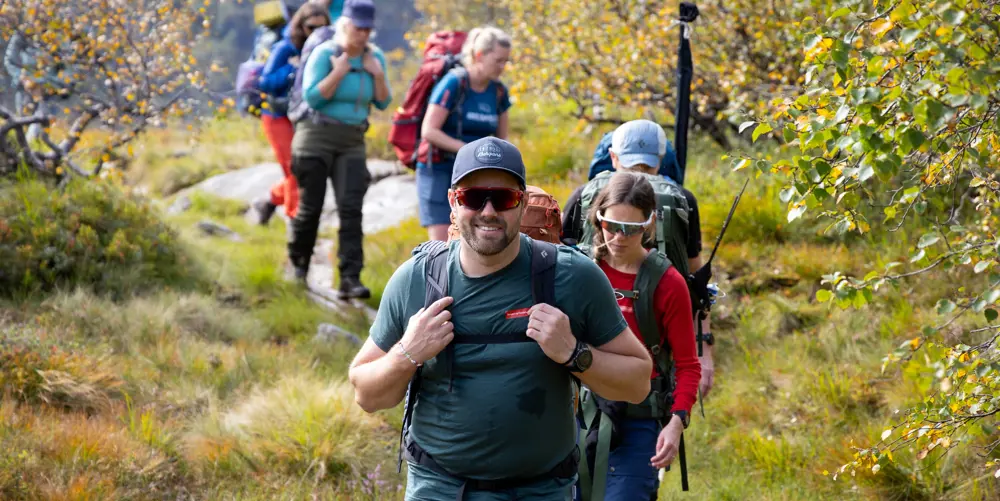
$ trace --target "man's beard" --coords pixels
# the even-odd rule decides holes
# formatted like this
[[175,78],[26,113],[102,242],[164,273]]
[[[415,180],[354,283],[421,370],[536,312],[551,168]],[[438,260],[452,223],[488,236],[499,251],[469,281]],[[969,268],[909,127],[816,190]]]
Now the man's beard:
[[[480,216],[476,216],[466,221],[459,221],[459,227],[461,236],[472,249],[477,253],[484,256],[493,256],[499,254],[510,245],[519,234],[520,220],[515,223],[512,228],[508,228],[506,221],[499,217],[488,218]],[[476,226],[496,226],[502,230],[502,237],[493,239],[480,239],[476,233]]]

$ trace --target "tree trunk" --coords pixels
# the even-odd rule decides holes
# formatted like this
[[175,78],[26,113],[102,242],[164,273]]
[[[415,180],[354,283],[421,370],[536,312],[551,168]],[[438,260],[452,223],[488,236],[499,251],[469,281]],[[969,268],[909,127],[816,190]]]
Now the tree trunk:
[[692,109],[690,117],[691,121],[696,128],[707,132],[712,139],[723,149],[727,151],[732,148],[731,142],[726,133],[728,123],[717,121],[714,114],[702,114],[696,109]]

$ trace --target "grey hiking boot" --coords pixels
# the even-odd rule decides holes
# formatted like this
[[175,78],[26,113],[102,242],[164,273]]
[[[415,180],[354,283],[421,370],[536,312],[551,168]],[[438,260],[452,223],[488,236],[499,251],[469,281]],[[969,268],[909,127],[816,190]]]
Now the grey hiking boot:
[[341,279],[340,286],[337,292],[339,299],[343,299],[360,298],[365,299],[371,296],[370,290],[362,284],[358,278],[354,277],[345,277]]
[[257,223],[263,226],[267,226],[277,207],[267,199],[259,199],[252,204],[257,214],[258,219]]

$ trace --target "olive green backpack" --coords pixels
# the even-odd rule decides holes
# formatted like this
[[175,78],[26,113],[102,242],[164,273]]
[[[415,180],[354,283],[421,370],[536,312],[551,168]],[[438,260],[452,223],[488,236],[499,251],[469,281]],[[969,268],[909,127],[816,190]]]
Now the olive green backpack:
[[[654,309],[654,298],[652,293],[671,266],[675,267],[685,279],[689,279],[687,248],[689,226],[689,207],[681,187],[661,176],[644,174],[652,185],[657,198],[655,231],[651,240],[644,243],[646,247],[656,249],[647,255],[638,272],[632,290],[615,289],[616,293],[633,300],[640,336],[652,355],[659,376],[651,382],[651,392],[641,404],[626,404],[606,401],[586,388],[582,388],[580,400],[580,416],[585,432],[581,433],[579,444],[583,458],[580,467],[581,494],[584,501],[603,501],[607,478],[609,453],[617,439],[616,429],[620,418],[656,419],[663,427],[669,419],[673,398],[673,361],[669,344],[661,343],[662,337]],[[600,173],[583,188],[580,202],[583,233],[577,247],[587,255],[593,257],[593,240],[596,229],[587,220],[590,208],[600,192],[608,183],[614,172],[606,171]]]
[[[667,257],[686,280],[689,275],[687,249],[690,209],[681,187],[667,178],[658,175],[642,174],[652,184],[656,197],[657,204],[656,213],[656,227],[652,242],[647,242],[647,247],[654,247]],[[609,182],[615,171],[604,171],[595,176],[584,188],[581,194],[580,205],[581,228],[583,232],[577,247],[587,255],[592,256],[593,239],[596,228],[587,223],[587,219],[590,207],[602,190]]]

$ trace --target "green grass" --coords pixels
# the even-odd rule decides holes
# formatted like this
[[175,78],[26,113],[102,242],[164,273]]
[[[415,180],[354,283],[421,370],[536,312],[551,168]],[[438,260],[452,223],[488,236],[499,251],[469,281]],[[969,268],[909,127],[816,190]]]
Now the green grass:
[[[195,196],[192,210],[167,221],[189,264],[167,280],[151,274],[141,286],[110,293],[80,280],[60,282],[45,294],[0,299],[0,378],[4,397],[0,404],[0,467],[0,499],[176,499],[182,491],[194,493],[201,499],[356,499],[380,488],[379,500],[397,494],[398,480],[387,474],[391,458],[387,453],[397,419],[392,412],[366,415],[355,404],[344,374],[356,347],[312,340],[320,322],[343,324],[363,337],[368,324],[321,309],[296,287],[283,282],[284,233],[280,223],[266,229],[246,222],[238,205]],[[242,243],[201,235],[193,225],[203,219],[217,220],[243,235]],[[380,475],[381,486],[359,481]],[[115,273],[114,262],[103,265],[107,273]]]
[[262,162],[275,162],[274,154],[264,134],[259,120],[251,117],[234,117],[212,120],[196,129],[188,129],[178,126],[160,129],[151,129],[140,136],[133,148],[134,155],[130,160],[126,172],[128,183],[146,187],[155,196],[168,196],[214,175],[233,170],[249,167]]
[[[0,499],[175,499],[188,492],[200,499],[246,500],[301,499],[400,499],[404,477],[394,473],[399,408],[367,416],[354,403],[344,375],[357,347],[313,341],[319,323],[337,323],[364,338],[369,323],[358,314],[335,314],[317,306],[301,290],[283,281],[286,229],[279,218],[264,229],[244,219],[245,205],[195,194],[190,211],[166,219],[181,266],[169,274],[131,274],[105,261],[99,288],[92,279],[55,281],[41,293],[0,298]],[[973,451],[958,448],[942,461],[916,460],[911,450],[897,454],[898,464],[872,474],[832,478],[832,473],[852,456],[852,445],[872,443],[892,421],[894,412],[920,400],[930,389],[931,370],[920,363],[880,373],[883,356],[925,324],[941,321],[931,310],[937,284],[952,277],[943,271],[879,292],[879,306],[841,312],[813,299],[823,276],[837,269],[857,276],[907,252],[896,235],[843,238],[822,234],[822,224],[787,220],[777,185],[765,178],[752,179],[717,256],[714,279],[727,294],[713,309],[713,331],[716,335],[716,390],[704,401],[705,419],[697,407],[686,437],[692,491],[681,493],[677,467],[665,475],[661,499],[803,500],[822,499],[995,499],[997,486]],[[523,145],[530,178],[563,202],[584,177],[590,154],[602,131],[576,130],[549,106],[522,105],[512,115],[512,140]],[[177,159],[160,155],[191,138],[186,132],[161,131],[162,153],[141,153],[129,180],[164,194],[197,178],[271,157],[255,121],[214,127],[196,148],[205,153]],[[694,137],[687,186],[699,197],[706,256],[746,173],[733,173],[711,144]],[[366,266],[361,278],[374,292],[369,304],[376,307],[389,276],[427,234],[413,218],[396,227],[364,238]],[[222,223],[241,235],[242,243],[203,235],[194,226],[205,218]],[[377,156],[388,156],[384,120],[373,125],[368,151]],[[112,213],[147,221],[122,204]],[[34,208],[48,194],[31,187]],[[41,243],[59,233],[37,232],[30,237]],[[243,147],[217,148],[213,140]],[[8,197],[8,214],[20,214]],[[18,231],[26,235],[33,225],[23,224]],[[118,273],[132,281],[109,280]]]

